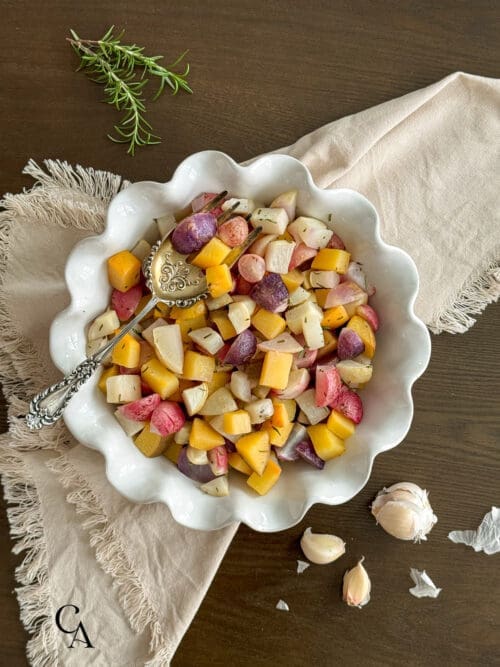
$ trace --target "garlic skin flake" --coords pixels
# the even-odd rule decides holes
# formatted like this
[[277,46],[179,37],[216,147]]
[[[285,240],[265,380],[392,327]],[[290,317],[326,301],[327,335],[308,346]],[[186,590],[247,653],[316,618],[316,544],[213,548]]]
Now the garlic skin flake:
[[490,512],[485,515],[477,530],[453,531],[449,533],[448,538],[455,543],[461,543],[471,547],[477,552],[484,551],[485,554],[490,555],[500,552],[500,508],[493,506]]
[[280,599],[276,605],[276,609],[283,611],[289,611],[289,607],[287,603],[284,601]]
[[334,535],[313,533],[309,526],[304,532],[300,543],[303,553],[312,563],[319,564],[327,564],[336,560],[345,553],[345,544],[342,539]]
[[430,532],[437,519],[428,500],[428,493],[415,484],[407,482],[401,482],[380,490],[371,507],[371,512],[378,522],[387,533],[399,539],[419,541],[427,539],[426,535]]
[[310,563],[300,560],[297,560],[297,574],[302,574],[306,569],[310,567]]
[[350,606],[354,606],[360,609],[368,603],[370,599],[371,586],[371,582],[367,572],[363,565],[364,558],[363,556],[356,566],[344,574],[343,585],[343,600]]
[[420,571],[414,568],[410,568],[410,576],[415,584],[416,585],[408,590],[414,596],[418,598],[426,597],[437,598],[442,590],[441,588],[437,588],[425,571]]

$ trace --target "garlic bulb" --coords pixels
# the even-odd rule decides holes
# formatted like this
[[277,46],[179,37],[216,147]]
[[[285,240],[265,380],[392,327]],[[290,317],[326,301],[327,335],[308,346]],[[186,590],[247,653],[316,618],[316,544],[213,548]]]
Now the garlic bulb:
[[415,484],[406,482],[400,482],[380,491],[372,504],[371,511],[377,521],[387,533],[399,539],[419,541],[426,540],[426,536],[430,531],[437,520],[429,503],[426,491]]
[[362,607],[368,603],[370,599],[371,583],[367,572],[363,565],[364,556],[353,569],[346,571],[343,581],[343,600],[350,606]]
[[301,547],[304,554],[310,561],[316,564],[327,564],[333,562],[345,553],[345,544],[342,539],[336,536],[328,534],[313,534],[310,527],[305,530],[301,540]]

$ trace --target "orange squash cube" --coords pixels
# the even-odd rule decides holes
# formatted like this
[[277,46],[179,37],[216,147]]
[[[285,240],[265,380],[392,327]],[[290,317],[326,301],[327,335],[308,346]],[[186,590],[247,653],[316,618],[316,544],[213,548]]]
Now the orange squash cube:
[[344,453],[345,449],[343,440],[341,439],[330,430],[326,424],[318,424],[307,427],[307,430],[315,451],[318,456],[325,461],[327,461]]
[[141,374],[142,378],[147,385],[164,400],[169,397],[177,391],[179,387],[179,379],[174,373],[169,370],[157,359],[153,358],[146,362],[141,368]]
[[284,318],[277,314],[261,308],[251,318],[252,325],[269,340],[274,338],[283,332],[286,327],[286,322]]
[[228,455],[228,462],[231,467],[240,472],[247,475],[251,475],[253,471],[244,460],[238,452],[233,452]]
[[268,387],[275,389],[283,389],[287,386],[293,361],[293,354],[275,351],[270,350],[266,352],[263,363],[260,377],[259,384]]
[[202,382],[211,382],[215,369],[215,359],[191,350],[188,350],[185,354],[184,360],[183,379],[188,380],[194,380]]
[[106,382],[109,377],[115,376],[119,374],[119,370],[117,366],[113,365],[103,371],[101,375],[98,383],[98,387],[102,393],[106,395],[107,391]]
[[128,368],[136,368],[139,366],[141,353],[141,347],[139,341],[130,334],[126,334],[122,340],[115,345],[112,352],[112,363]]
[[281,474],[281,468],[274,458],[270,458],[261,476],[254,472],[247,480],[247,484],[256,491],[260,495],[266,495],[272,487],[276,484]]
[[124,293],[140,282],[141,263],[138,258],[134,256],[131,252],[124,250],[110,257],[107,262],[108,276],[109,281],[112,287]]
[[231,250],[232,249],[217,237],[213,237],[190,262],[194,265],[206,269],[210,267],[214,267],[223,263],[225,259]]
[[323,248],[319,250],[318,254],[313,259],[311,267],[314,270],[319,270],[334,271],[340,274],[346,273],[350,260],[350,253],[344,250],[338,249]]
[[336,435],[343,440],[344,440],[354,434],[355,430],[355,423],[338,411],[332,410],[326,424],[329,429]]
[[189,445],[195,449],[207,451],[221,445],[225,444],[224,437],[216,431],[205,421],[199,418],[194,418],[191,431],[189,435]]
[[232,289],[233,283],[233,279],[228,265],[222,263],[221,265],[208,267],[206,270],[206,277],[209,293],[212,298],[217,298],[227,293]]
[[177,320],[187,320],[192,319],[201,315],[205,315],[207,311],[206,304],[204,300],[200,300],[191,306],[187,308],[181,308],[177,306],[172,307],[169,314],[170,318]]
[[212,321],[217,328],[223,340],[227,340],[236,336],[236,331],[233,325],[229,319],[227,312],[222,310],[218,310],[212,312],[210,316]]
[[341,326],[346,323],[350,319],[344,306],[340,305],[328,309],[324,312],[321,324],[324,327],[328,328],[335,329]]
[[268,430],[262,430],[244,435],[237,440],[236,445],[237,451],[248,465],[259,475],[263,473],[270,456],[270,444]]
[[369,358],[373,358],[376,348],[376,339],[373,330],[368,322],[358,315],[354,315],[348,322],[347,327],[355,331],[359,335],[365,346],[364,354]]
[[143,454],[148,457],[153,457],[160,456],[166,448],[167,444],[167,440],[161,436],[150,431],[150,425],[148,421],[139,435],[135,438],[134,443]]

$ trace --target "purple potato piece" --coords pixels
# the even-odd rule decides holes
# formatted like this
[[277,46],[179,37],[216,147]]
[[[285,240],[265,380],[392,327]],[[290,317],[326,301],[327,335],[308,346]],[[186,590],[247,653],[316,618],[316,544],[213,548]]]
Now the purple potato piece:
[[300,455],[296,447],[303,441],[307,439],[307,430],[302,424],[296,423],[293,428],[285,444],[281,447],[276,447],[275,449],[278,459],[284,461],[295,461],[299,459]]
[[176,251],[183,254],[190,254],[194,252],[198,252],[203,246],[215,236],[217,228],[217,221],[215,216],[210,213],[194,213],[186,218],[176,226],[171,236],[173,246]]
[[187,448],[183,447],[180,452],[178,457],[177,466],[181,473],[193,480],[200,483],[206,483],[216,478],[215,477],[209,464],[199,465],[191,463],[187,457]]
[[296,449],[301,458],[308,463],[320,470],[324,468],[325,463],[316,453],[310,440],[304,440],[298,444]]
[[224,363],[239,366],[249,361],[255,353],[257,348],[257,341],[255,336],[252,331],[246,329],[237,336],[233,342],[224,358]]
[[269,273],[258,283],[253,287],[250,293],[251,298],[260,306],[271,312],[282,312],[288,303],[288,291],[280,275],[275,273]]
[[228,453],[228,454],[233,453],[237,451],[236,446],[234,443],[229,440],[225,438],[225,446]]
[[364,344],[361,338],[354,330],[344,327],[340,332],[338,339],[337,354],[340,360],[351,359],[363,353],[365,348]]

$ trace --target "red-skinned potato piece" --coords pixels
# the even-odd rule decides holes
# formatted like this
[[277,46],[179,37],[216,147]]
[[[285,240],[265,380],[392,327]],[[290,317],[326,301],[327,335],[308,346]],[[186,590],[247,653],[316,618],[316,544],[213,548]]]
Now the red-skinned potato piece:
[[216,476],[225,475],[228,471],[228,455],[226,447],[223,445],[214,448],[208,451],[207,454],[212,471]]
[[151,432],[163,436],[167,436],[177,432],[181,429],[185,422],[185,417],[183,412],[179,405],[172,401],[161,401],[152,413],[150,421],[150,428]]
[[377,312],[369,305],[361,305],[356,308],[356,314],[357,314],[369,323],[374,332],[378,331],[379,325],[379,318]]
[[203,246],[215,236],[217,229],[217,223],[216,218],[212,212],[206,213],[195,213],[181,221],[176,227],[172,233],[171,238],[174,249],[180,253],[185,254],[190,254],[194,252],[198,252]]
[[356,302],[358,306],[367,301],[367,294],[360,286],[353,282],[344,280],[341,275],[341,282],[330,290],[326,298],[324,308],[327,309],[341,305],[345,305]]
[[218,228],[217,235],[225,244],[232,248],[239,246],[244,242],[248,235],[248,224],[245,218],[241,216],[237,216],[224,223]]
[[111,298],[111,306],[115,311],[120,321],[127,321],[134,313],[142,296],[142,287],[139,285],[135,285],[126,292],[121,292],[116,289],[113,290]]
[[334,233],[332,237],[330,239],[327,245],[327,248],[334,249],[338,249],[345,250],[345,246],[340,236],[335,233]]
[[310,248],[303,243],[299,243],[295,248],[292,255],[288,269],[290,271],[302,265],[307,261],[313,259],[316,255],[318,251],[316,249]]
[[149,396],[139,399],[127,404],[123,405],[118,408],[118,412],[128,419],[140,422],[149,420],[152,414],[161,402],[161,397],[157,394],[151,394]]
[[248,252],[254,254],[264,257],[267,247],[269,243],[277,239],[278,235],[274,234],[267,234],[260,237],[249,247]]
[[311,442],[309,439],[305,439],[296,448],[297,452],[302,459],[314,467],[320,470],[324,468],[325,462],[317,455]]
[[227,364],[237,365],[241,365],[249,361],[256,351],[257,347],[257,341],[255,335],[247,328],[236,337],[230,346],[222,361]]
[[365,346],[359,335],[352,329],[344,327],[340,332],[338,339],[336,352],[340,360],[351,359],[363,353],[365,348]]
[[316,404],[319,407],[326,407],[336,399],[340,393],[342,388],[342,381],[339,373],[337,369],[334,365],[317,365],[316,370],[315,394]]
[[342,387],[336,399],[331,403],[329,407],[342,413],[346,417],[351,420],[356,424],[361,422],[363,415],[363,407],[361,398],[358,394],[343,384]]
[[290,399],[295,398],[303,393],[308,388],[310,381],[310,374],[308,369],[303,368],[301,369],[295,369],[290,372],[289,381],[287,387],[282,390],[273,390],[271,394],[283,399]]
[[249,295],[253,287],[253,284],[244,279],[241,275],[238,274],[235,279],[235,290],[234,290],[236,294],[245,295]]

